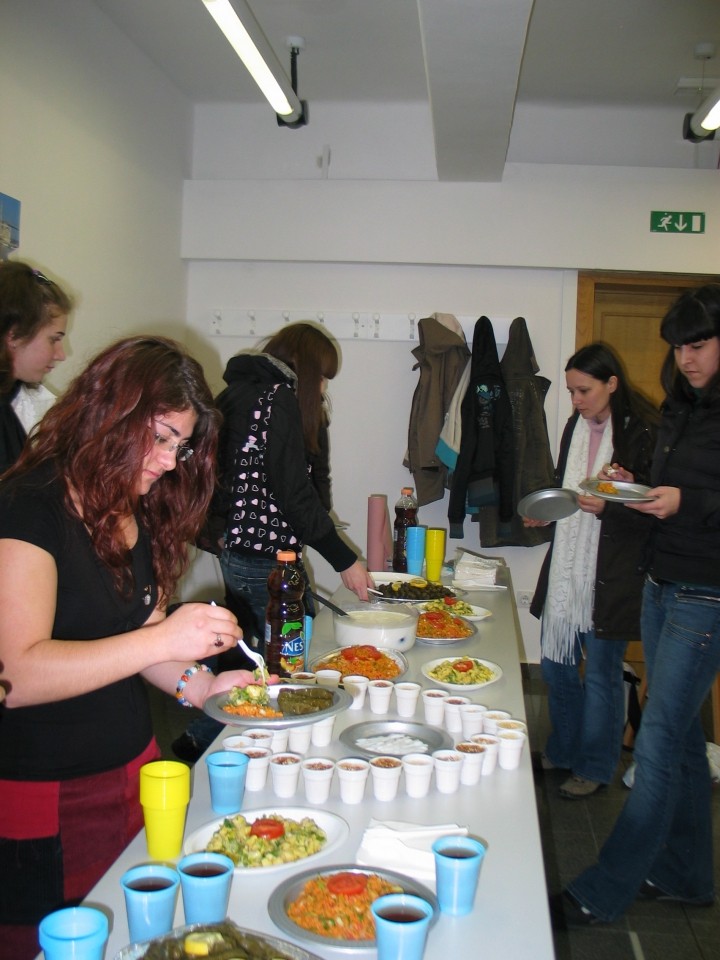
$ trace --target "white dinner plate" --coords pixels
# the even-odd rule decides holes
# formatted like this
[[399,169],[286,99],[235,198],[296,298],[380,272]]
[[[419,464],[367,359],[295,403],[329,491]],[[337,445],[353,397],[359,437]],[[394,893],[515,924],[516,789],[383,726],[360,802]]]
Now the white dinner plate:
[[[345,820],[335,814],[319,809],[308,807],[287,807],[269,805],[261,809],[238,811],[250,823],[265,817],[279,816],[285,819],[299,821],[309,817],[325,832],[327,839],[325,844],[319,851],[304,858],[286,863],[269,866],[247,867],[235,866],[235,874],[246,876],[257,874],[265,875],[289,870],[305,864],[331,852],[343,842],[349,834],[349,826]],[[212,836],[223,823],[235,815],[228,815],[214,820],[200,827],[186,839],[184,846],[185,854],[205,851]]]
[[347,952],[375,950],[376,940],[350,940],[333,937],[328,937],[309,931],[298,925],[288,916],[287,910],[290,905],[302,892],[307,882],[322,876],[329,876],[339,873],[351,873],[367,875],[376,875],[401,888],[404,893],[418,896],[431,904],[433,908],[432,924],[437,920],[439,907],[435,896],[426,886],[406,875],[382,868],[368,867],[355,864],[342,864],[317,870],[308,870],[285,880],[275,889],[268,902],[268,912],[271,919],[284,933],[317,946]]
[[[480,606],[469,604],[472,610],[472,614],[455,614],[451,606],[448,606],[447,610],[455,615],[472,622],[477,622],[488,618],[493,615],[491,611]],[[429,612],[427,609],[428,604],[425,602],[417,603],[417,607],[420,613]]]
[[[502,669],[497,663],[474,657],[449,656],[429,661],[422,666],[421,671],[423,675],[434,684],[457,693],[480,690],[501,679],[503,675]],[[459,684],[442,681],[431,675],[430,671],[445,661],[465,660],[470,659],[492,671],[494,675],[491,679],[483,683],[467,684]]]

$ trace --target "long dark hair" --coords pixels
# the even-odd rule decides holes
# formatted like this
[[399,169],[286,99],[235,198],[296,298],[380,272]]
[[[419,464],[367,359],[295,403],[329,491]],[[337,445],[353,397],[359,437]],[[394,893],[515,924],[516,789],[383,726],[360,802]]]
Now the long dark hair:
[[286,326],[271,337],[263,347],[263,351],[285,363],[297,376],[296,394],[303,426],[304,443],[308,453],[316,455],[319,451],[319,432],[326,419],[322,401],[322,378],[333,379],[338,371],[339,363],[338,351],[330,337],[315,325],[305,322],[298,322]]
[[0,261],[0,394],[7,394],[14,385],[16,378],[13,371],[13,361],[8,342],[9,336],[24,343],[33,339],[42,328],[52,322],[56,316],[70,313],[73,305],[71,298],[57,283],[23,261]]
[[[214,486],[219,416],[201,367],[180,345],[166,338],[149,336],[123,339],[106,348],[79,374],[45,416],[14,467],[5,475],[8,479],[22,476],[45,462],[52,461],[66,489],[66,509],[80,517],[89,530],[97,556],[109,567],[120,589],[127,590],[131,580],[130,556],[121,531],[128,516],[136,515],[150,535],[154,571],[164,604],[168,602],[187,563],[187,544],[195,539],[206,514]],[[153,420],[160,415],[193,410],[197,418],[190,442],[194,454],[158,479],[144,497],[137,493],[144,460],[154,444]]]
[[619,357],[609,345],[600,341],[596,341],[581,348],[567,360],[565,371],[577,370],[607,384],[612,376],[616,377],[617,384],[616,389],[610,396],[610,406],[613,434],[613,446],[620,460],[628,459],[629,451],[625,450],[625,430],[628,417],[633,416],[650,425],[658,424],[660,417],[658,409],[646,398],[631,385],[623,364]]
[[[676,364],[674,352],[675,347],[720,337],[720,284],[708,284],[694,290],[685,292],[674,302],[661,322],[660,335],[670,346],[661,370],[661,383],[668,396],[679,400],[693,398],[695,394],[686,377],[682,375]],[[710,381],[702,393],[707,397],[716,393],[720,386],[720,370]]]

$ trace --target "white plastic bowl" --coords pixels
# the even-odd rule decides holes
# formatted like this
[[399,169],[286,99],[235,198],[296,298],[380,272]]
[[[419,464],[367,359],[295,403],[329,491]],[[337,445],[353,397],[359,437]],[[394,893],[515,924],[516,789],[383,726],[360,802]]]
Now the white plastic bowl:
[[342,617],[333,613],[335,639],[339,647],[368,644],[383,648],[401,651],[409,650],[415,643],[418,617],[417,611],[395,605],[361,603],[345,607],[347,615]]

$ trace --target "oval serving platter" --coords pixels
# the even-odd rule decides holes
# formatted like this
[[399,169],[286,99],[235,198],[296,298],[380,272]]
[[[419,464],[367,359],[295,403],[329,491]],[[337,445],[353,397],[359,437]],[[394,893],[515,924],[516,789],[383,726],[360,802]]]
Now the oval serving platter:
[[319,947],[324,946],[338,951],[351,952],[364,951],[374,949],[376,945],[376,940],[349,940],[336,937],[327,937],[305,929],[294,922],[288,915],[287,911],[290,904],[301,894],[306,883],[320,876],[329,876],[339,873],[354,873],[366,875],[374,874],[402,888],[404,893],[418,896],[430,903],[433,908],[433,915],[431,925],[437,920],[439,908],[435,895],[424,885],[410,877],[384,868],[363,867],[354,863],[337,865],[320,870],[310,869],[285,880],[273,892],[268,902],[268,912],[272,921],[286,934]]
[[[361,722],[345,728],[339,735],[339,740],[354,753],[369,758],[382,755],[403,757],[406,753],[425,752],[429,755],[435,750],[452,748],[453,744],[452,737],[441,728],[415,722],[398,720],[378,721]],[[393,749],[387,738],[406,738],[410,741],[418,741],[425,745],[425,751],[415,744],[401,751],[397,747]],[[365,745],[360,745],[357,741],[366,741],[380,737],[385,742],[378,742],[377,750]]]
[[[276,729],[304,725],[328,718],[347,709],[352,702],[352,696],[343,689],[334,689],[333,694],[333,703],[328,707],[315,713],[274,718],[259,718],[228,713],[223,707],[228,701],[228,692],[212,695],[204,702],[204,712],[214,719],[231,726],[247,726]],[[268,692],[272,706],[281,689],[307,689],[301,684],[289,684],[268,685]]]

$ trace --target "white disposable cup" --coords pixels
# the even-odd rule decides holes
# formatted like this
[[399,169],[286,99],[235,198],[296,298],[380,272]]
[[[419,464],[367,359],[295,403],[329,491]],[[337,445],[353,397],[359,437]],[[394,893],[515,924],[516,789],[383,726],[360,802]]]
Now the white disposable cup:
[[434,688],[429,689],[424,689],[421,694],[426,722],[433,725],[442,726],[444,719],[444,702],[450,694],[447,691]]
[[336,762],[336,768],[340,789],[340,795],[343,803],[356,804],[362,802],[370,767],[369,761],[359,758],[347,758]]
[[527,735],[527,726],[525,722],[511,717],[512,718],[496,721],[496,735],[498,735],[505,730],[519,730]]
[[508,711],[496,710],[487,710],[483,716],[483,732],[491,734],[497,734],[496,725],[499,720],[510,719],[511,715]]
[[272,749],[273,733],[267,729],[257,728],[252,728],[245,731],[243,736],[249,739],[251,745],[262,746]]
[[271,749],[274,754],[286,752],[288,750],[289,730],[286,726],[285,728],[280,728],[272,731]]
[[310,672],[298,672],[293,674],[291,679],[293,684],[310,685],[316,684],[316,677],[314,673]]
[[455,750],[444,749],[436,751],[432,755],[434,763],[435,780],[438,791],[444,794],[451,794],[456,792],[459,788],[462,765],[462,755]]
[[421,687],[418,683],[406,681],[395,682],[394,691],[396,699],[396,709],[399,717],[409,718],[414,716]]
[[462,722],[460,712],[460,707],[471,702],[469,698],[461,696],[451,695],[443,701],[444,715],[444,725],[448,732],[460,734],[462,730]]
[[369,681],[368,688],[368,694],[370,702],[370,708],[371,712],[378,715],[382,715],[388,712],[394,685],[391,681],[377,679]]
[[328,801],[336,762],[329,758],[319,757],[311,757],[303,760],[301,767],[306,799],[313,804],[322,804]]
[[401,758],[389,756],[380,756],[373,758],[370,762],[370,769],[372,780],[374,798],[381,801],[392,801],[396,796],[403,765]]
[[322,669],[315,671],[316,683],[321,686],[332,689],[337,688],[342,676],[341,671],[329,669]]
[[348,709],[353,710],[359,710],[363,708],[365,700],[369,682],[368,678],[360,675],[349,675],[344,677],[343,682],[344,688],[352,697],[352,703]]
[[486,706],[479,704],[472,703],[462,704],[459,711],[460,715],[462,735],[463,739],[467,739],[472,735],[483,732],[483,715],[487,708]]
[[289,729],[287,747],[289,752],[299,754],[305,754],[310,746],[312,731],[312,724],[306,724],[304,725],[296,726]]
[[302,757],[294,753],[286,752],[273,755],[270,761],[270,766],[273,789],[276,796],[283,798],[289,798],[295,795],[299,779]]
[[311,741],[314,746],[328,746],[331,742],[336,716],[332,716],[316,722],[311,725]]
[[481,771],[481,775],[486,776],[491,774],[495,771],[497,763],[499,750],[499,739],[496,735],[483,733],[469,737],[470,741],[485,746],[485,752]]
[[486,752],[486,747],[471,741],[462,741],[457,743],[455,749],[462,754],[462,763],[460,781],[461,785],[474,785],[478,783],[480,778],[483,764]]
[[249,763],[247,769],[245,787],[246,791],[260,791],[265,787],[270,760],[272,753],[270,749],[266,747],[256,746],[255,745],[239,748],[241,752],[245,753],[249,759]]
[[422,798],[427,795],[432,777],[434,762],[433,758],[427,754],[417,753],[405,754],[402,760],[406,794],[412,798]]
[[499,765],[502,769],[509,770],[517,769],[524,746],[527,738],[525,732],[518,730],[506,730],[498,733],[499,742],[498,761]]
[[246,747],[255,745],[251,739],[244,735],[232,735],[223,739],[221,743],[221,748],[224,750],[232,750],[239,751]]

